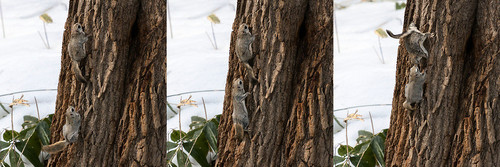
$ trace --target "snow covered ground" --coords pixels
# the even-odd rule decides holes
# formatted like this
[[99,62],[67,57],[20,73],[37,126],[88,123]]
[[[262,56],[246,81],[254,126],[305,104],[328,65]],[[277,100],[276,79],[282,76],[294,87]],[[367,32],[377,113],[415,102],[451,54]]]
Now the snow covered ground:
[[[64,26],[68,13],[67,8],[68,0],[7,0],[9,1],[2,0],[1,5],[5,30],[0,25],[0,101],[10,112],[9,103],[11,103],[13,98],[18,98],[24,93],[24,99],[29,101],[30,106],[14,106],[14,126],[16,131],[20,131],[24,115],[31,115],[37,117],[36,107],[34,97],[37,98],[41,118],[53,113],[55,109],[56,91],[47,91],[11,94],[9,93],[21,91],[40,89],[56,89],[60,70],[60,61]],[[40,33],[45,38],[43,23],[39,16],[45,12],[52,18],[53,23],[46,25],[50,49],[46,48],[38,33]],[[11,116],[0,107],[0,130],[11,129]],[[3,35],[3,31],[5,31],[5,38]]]
[[[193,99],[199,107],[189,106],[182,107],[181,116],[181,127],[183,131],[187,131],[191,122],[191,116],[196,116],[205,117],[202,101],[202,97],[205,101],[208,119],[213,118],[216,114],[221,114],[223,105],[225,84],[228,68],[230,36],[236,11],[236,0],[215,0],[211,1],[199,0],[169,0],[172,28],[173,35],[170,30],[170,24],[168,21],[167,30],[167,99],[174,109],[179,102],[181,97],[186,100],[191,94]],[[168,110],[167,113],[167,128],[169,133],[173,129],[179,129],[179,116]],[[206,17],[212,13],[220,19],[220,24],[214,24],[214,30],[217,46],[216,50],[210,41],[213,41],[211,23]],[[199,91],[202,90],[223,90],[200,93],[191,93],[175,96],[170,96],[176,94],[193,91]]]
[[[382,63],[380,53],[378,36],[374,33],[377,28],[388,29],[395,33],[401,33],[404,14],[404,9],[400,10],[395,10],[395,2],[365,2],[363,3],[351,3],[347,8],[336,10],[336,20],[339,43],[335,38],[334,51],[334,110],[355,106],[377,104],[392,104],[392,97],[395,84],[395,80],[398,40],[390,38],[381,38],[380,40],[384,63]],[[358,110],[358,114],[362,115],[364,121],[352,120],[348,122],[348,130],[349,145],[354,146],[358,135],[358,130],[365,130],[372,131],[369,114],[369,111],[373,118],[375,134],[389,127],[390,119],[391,105],[386,106],[364,107],[353,108],[346,110],[335,111],[334,114],[341,123],[348,113],[350,114]],[[334,146],[336,150],[340,144],[346,144],[346,130],[334,123]]]

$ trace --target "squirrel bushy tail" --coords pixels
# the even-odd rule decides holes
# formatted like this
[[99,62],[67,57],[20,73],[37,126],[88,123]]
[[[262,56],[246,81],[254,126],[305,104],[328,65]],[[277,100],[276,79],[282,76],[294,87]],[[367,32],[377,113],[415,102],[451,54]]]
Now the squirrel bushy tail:
[[69,146],[69,144],[66,140],[62,140],[50,145],[46,145],[42,147],[42,151],[46,152],[50,154],[54,154],[59,152],[63,150],[68,144]]
[[256,81],[258,80],[255,76],[254,71],[253,73],[253,68],[247,63],[243,63],[247,70],[250,76],[250,78]]
[[88,82],[86,80],[83,76],[79,67],[79,66],[78,62],[73,61],[72,63],[73,65],[72,64],[72,69],[75,74],[76,79],[81,82],[84,83]]
[[237,139],[241,141],[243,139],[244,133],[244,129],[242,125],[237,123],[234,123],[235,131],[235,135]]
[[390,30],[386,30],[387,34],[391,37],[395,39],[398,39],[403,38],[411,34],[413,32],[410,30],[400,34],[396,34],[396,35],[391,32]]

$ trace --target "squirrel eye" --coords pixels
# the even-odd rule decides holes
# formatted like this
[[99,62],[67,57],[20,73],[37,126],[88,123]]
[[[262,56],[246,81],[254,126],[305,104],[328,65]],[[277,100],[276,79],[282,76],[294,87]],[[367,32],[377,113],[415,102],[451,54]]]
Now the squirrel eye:
[[242,84],[242,81],[239,81],[239,84]]

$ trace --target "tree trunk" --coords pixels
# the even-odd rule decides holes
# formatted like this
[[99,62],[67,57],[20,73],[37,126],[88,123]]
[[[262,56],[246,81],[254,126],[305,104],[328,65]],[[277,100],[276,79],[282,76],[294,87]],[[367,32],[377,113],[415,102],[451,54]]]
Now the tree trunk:
[[[71,0],[65,28],[62,51],[61,68],[56,105],[56,113],[53,120],[51,142],[62,140],[62,127],[65,122],[63,114],[68,105],[73,105],[82,116],[82,123],[78,141],[70,145],[61,153],[53,155],[47,164],[50,166],[166,166],[166,19],[165,14],[166,2],[162,0],[150,1],[79,1]],[[70,27],[77,22],[81,23],[89,37],[86,46],[87,57],[81,63],[82,73],[90,80],[85,84],[77,81],[71,69],[70,59],[67,52],[67,46],[70,36]]]
[[[313,1],[306,0],[292,1],[281,0],[277,1],[262,0],[262,1],[239,0],[232,34],[229,61],[229,70],[226,82],[224,106],[218,133],[219,155],[216,165],[223,166],[332,166],[333,146],[333,1],[329,0]],[[244,138],[241,142],[234,138],[232,115],[231,87],[233,80],[239,77],[244,78],[245,91],[252,93],[246,99],[250,122],[248,128],[252,132],[244,134]],[[248,77],[249,73],[236,57],[235,51],[236,31],[241,23],[247,23],[256,38],[252,45],[255,57],[251,63],[259,82],[251,82]]]
[[412,21],[423,32],[433,32],[436,36],[424,43],[429,52],[429,59],[420,63],[420,69],[427,73],[424,89],[424,98],[415,111],[408,111],[403,109],[404,95],[404,89],[411,66],[408,55],[404,47],[400,45],[397,67],[396,82],[390,126],[387,137],[385,157],[388,166],[500,166],[500,99],[500,61],[498,57],[500,50],[499,26],[500,4],[497,0],[435,0],[421,1],[409,0],[407,6],[405,14],[405,30]]

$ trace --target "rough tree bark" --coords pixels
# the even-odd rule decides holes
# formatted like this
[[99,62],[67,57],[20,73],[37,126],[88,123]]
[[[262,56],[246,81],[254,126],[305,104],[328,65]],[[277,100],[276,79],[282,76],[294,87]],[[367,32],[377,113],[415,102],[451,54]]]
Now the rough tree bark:
[[[289,1],[283,0],[276,1],[264,0],[239,0],[231,40],[229,63],[229,70],[226,83],[224,106],[219,129],[218,141],[219,153],[217,165],[222,166],[332,166],[333,148],[333,1],[329,0],[314,1],[310,0]],[[242,142],[238,142],[234,137],[232,117],[231,86],[234,79],[240,77],[244,78],[245,90],[252,94],[246,99],[250,122],[249,126],[250,134],[246,133]],[[259,83],[250,81],[246,69],[237,59],[234,49],[236,37],[236,31],[241,23],[247,23],[256,38],[252,46],[255,57],[252,63]]]
[[433,32],[437,36],[425,43],[429,51],[430,58],[420,63],[420,68],[428,74],[424,87],[424,98],[416,111],[405,111],[402,105],[404,101],[404,89],[411,66],[408,58],[408,54],[402,45],[399,49],[396,79],[391,120],[386,143],[386,162],[388,166],[500,166],[500,98],[500,61],[498,57],[500,50],[499,26],[500,4],[497,0],[428,0],[422,1],[408,0],[405,16],[405,30],[411,22],[415,22],[418,28],[424,32]]
[[[97,1],[91,0],[79,1],[71,0],[65,28],[62,51],[61,68],[56,105],[56,111],[51,129],[51,142],[55,142],[63,139],[61,131],[65,121],[62,115],[68,105],[73,105],[83,117],[79,140],[61,153],[51,156],[47,166],[164,166],[166,162],[166,35],[166,19],[165,14],[166,2],[162,0],[148,1]],[[71,65],[67,50],[71,24],[80,22],[89,36],[89,40],[86,44],[87,58],[82,61],[83,73],[90,79],[87,84],[77,82],[71,69]]]

